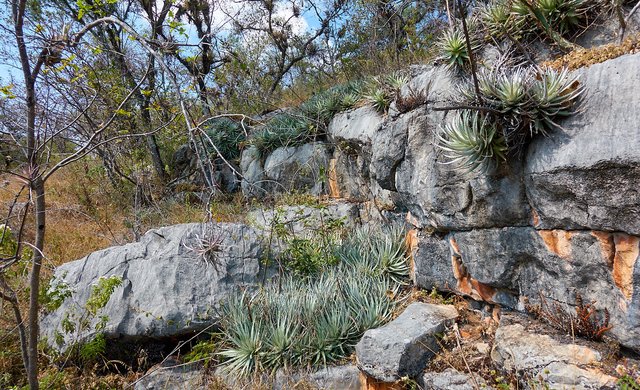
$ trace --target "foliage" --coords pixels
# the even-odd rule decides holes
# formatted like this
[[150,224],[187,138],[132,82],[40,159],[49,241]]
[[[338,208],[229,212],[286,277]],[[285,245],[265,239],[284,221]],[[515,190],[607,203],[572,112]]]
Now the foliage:
[[468,171],[479,170],[486,172],[500,160],[505,160],[508,154],[519,154],[530,139],[538,134],[546,135],[550,131],[559,127],[556,121],[573,114],[576,101],[584,91],[577,80],[577,76],[569,74],[568,70],[557,71],[547,68],[543,69],[517,67],[512,70],[497,69],[480,71],[478,75],[478,82],[481,106],[469,81],[460,89],[460,106],[473,108],[474,114],[463,113],[455,117],[443,127],[438,137],[439,146],[446,152],[445,156],[452,162],[460,162],[462,168]]
[[[378,326],[389,320],[395,304],[388,294],[397,290],[399,282],[405,282],[407,273],[397,264],[407,261],[403,251],[399,253],[395,248],[402,248],[402,240],[391,242],[398,238],[399,230],[385,238],[389,231],[375,230],[359,231],[353,238],[344,242],[337,251],[339,262],[335,265],[327,265],[318,273],[302,279],[293,275],[286,275],[254,293],[245,292],[232,297],[223,305],[221,313],[224,345],[220,354],[224,359],[225,369],[236,375],[245,376],[261,369],[272,371],[282,367],[320,366],[348,357],[365,330]],[[381,241],[381,244],[371,244],[367,241]],[[377,247],[377,252],[371,254],[371,249]]]
[[451,163],[458,163],[464,170],[469,171],[479,170],[485,174],[497,165],[500,160],[505,160],[506,144],[496,125],[488,117],[477,112],[464,111],[450,122],[445,124],[438,136],[438,145],[445,153],[445,157],[449,159]]
[[384,88],[377,88],[370,94],[366,96],[367,101],[372,105],[375,110],[381,113],[385,113],[388,109],[392,101],[392,98]]
[[460,29],[451,29],[444,33],[438,43],[438,45],[441,51],[441,57],[446,63],[449,68],[454,69],[461,69],[468,63],[470,58],[469,55],[464,34]]
[[527,302],[525,306],[527,311],[531,313],[538,318],[563,331],[572,336],[583,337],[592,340],[601,341],[606,333],[613,327],[609,324],[610,316],[607,308],[600,312],[595,307],[595,302],[585,303],[580,295],[576,293],[575,302],[575,314],[566,311],[559,303],[555,302],[549,305],[544,297],[540,295],[540,305],[532,305]]
[[61,306],[65,299],[71,297],[73,291],[64,280],[58,280],[54,277],[45,285],[41,289],[39,298],[41,306],[45,312],[53,312]]
[[[206,130],[207,135],[211,143],[213,143],[224,158],[228,160],[237,160],[240,156],[241,146],[245,139],[245,132],[240,124],[228,118],[223,117],[215,119],[209,124]],[[215,151],[212,146],[210,152],[216,155]]]
[[97,361],[105,353],[106,347],[106,339],[103,334],[99,333],[93,338],[89,341],[81,344],[79,347],[78,355],[80,360],[83,365],[88,366]]
[[263,156],[280,147],[287,146],[297,146],[309,141],[312,137],[314,128],[313,123],[307,119],[293,114],[283,113],[276,116],[264,125],[265,126],[257,132],[249,142],[255,146],[259,153]]
[[100,277],[97,282],[97,283],[92,286],[90,295],[85,305],[87,312],[93,316],[97,315],[98,310],[102,309],[108,302],[116,287],[122,286],[122,277],[114,275],[109,277]]
[[619,386],[620,390],[640,390],[640,383],[635,379],[631,376],[627,375],[624,375],[618,379],[617,384]]
[[210,361],[215,352],[217,347],[217,342],[213,339],[209,339],[200,341],[194,345],[191,349],[184,357],[184,362],[204,362],[205,365]]

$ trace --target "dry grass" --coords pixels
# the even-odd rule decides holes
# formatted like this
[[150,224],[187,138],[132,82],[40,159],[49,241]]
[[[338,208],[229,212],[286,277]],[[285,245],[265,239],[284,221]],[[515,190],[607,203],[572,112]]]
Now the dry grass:
[[548,61],[541,64],[544,67],[549,67],[558,70],[565,68],[572,70],[586,67],[625,55],[640,52],[640,33],[627,37],[622,44],[618,44],[614,43],[600,46],[588,49],[581,49],[573,51],[563,56],[552,61]]

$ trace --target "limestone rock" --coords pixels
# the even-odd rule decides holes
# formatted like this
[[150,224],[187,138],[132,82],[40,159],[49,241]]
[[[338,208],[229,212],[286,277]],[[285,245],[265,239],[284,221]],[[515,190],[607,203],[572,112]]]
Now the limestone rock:
[[537,137],[530,146],[525,167],[527,193],[533,208],[538,213],[534,217],[535,226],[544,229],[588,229],[625,232],[629,234],[640,235],[640,195],[637,184],[640,180],[640,133],[638,129],[640,114],[633,108],[640,105],[640,75],[636,71],[640,63],[640,54],[627,55],[579,70],[580,82],[588,89],[579,112],[560,123],[564,131],[555,131],[547,137]]
[[613,233],[585,231],[539,230],[529,227],[512,227],[499,229],[478,229],[466,232],[454,232],[442,237],[414,233],[416,242],[413,246],[414,279],[419,286],[429,289],[433,287],[445,290],[450,289],[479,300],[497,303],[514,308],[522,308],[519,302],[520,297],[527,297],[534,302],[542,295],[549,300],[564,303],[567,311],[573,311],[577,292],[587,302],[595,301],[596,310],[609,310],[613,327],[608,333],[626,346],[640,351],[640,298],[635,293],[640,275],[640,267],[636,266],[640,250],[640,238],[620,233]]
[[485,381],[480,377],[476,375],[473,377],[469,374],[460,372],[452,368],[449,368],[442,372],[427,372],[419,378],[418,384],[421,389],[430,390],[475,390],[479,388],[489,390],[494,388],[487,385]]
[[264,196],[265,192],[263,188],[266,178],[260,154],[255,146],[251,146],[243,151],[241,157],[241,162],[240,166],[243,177],[241,184],[242,192],[245,197],[259,197]]
[[356,109],[336,114],[329,125],[328,132],[330,139],[336,143],[343,143],[351,145],[355,147],[362,147],[365,145],[370,145],[373,138],[382,124],[384,119],[370,106],[364,106]]
[[[88,340],[99,332],[95,326],[100,318],[94,318],[85,330],[76,325],[76,331],[69,334],[62,331],[61,324],[65,318],[79,323],[82,318],[88,318],[85,306],[93,285],[102,277],[118,276],[122,278],[122,285],[116,288],[105,307],[99,311],[97,317],[106,316],[107,322],[102,331],[107,339],[118,338],[133,340],[168,337],[192,334],[209,326],[217,320],[216,308],[223,299],[238,288],[255,286],[259,280],[262,271],[260,263],[263,251],[261,239],[256,230],[246,225],[223,223],[210,225],[194,224],[185,224],[166,227],[149,231],[137,242],[95,252],[82,259],[65,264],[55,269],[54,284],[66,283],[74,293],[58,309],[43,316],[41,323],[41,333],[52,344],[64,336],[63,344],[54,346],[64,349],[72,342]],[[198,248],[203,248],[203,240],[212,242],[215,247],[205,262],[198,253]]]
[[[205,376],[201,366],[194,364],[181,365],[177,362],[174,364],[163,364],[149,370],[149,372],[135,383],[134,390],[203,390],[208,389]],[[170,362],[175,362],[171,358]]]
[[[467,230],[473,228],[497,227],[527,225],[529,214],[522,177],[520,164],[516,161],[510,166],[489,175],[464,175],[446,162],[440,150],[435,146],[437,132],[445,120],[445,112],[428,109],[422,113],[409,112],[399,118],[407,117],[407,138],[404,159],[398,163],[395,173],[395,187],[401,200],[396,204],[412,213],[419,228],[434,228],[438,230]],[[446,100],[453,89],[453,79],[441,68],[425,67],[423,72],[410,81],[406,88],[429,90],[429,99],[437,101],[440,106],[450,104]]]
[[275,150],[265,159],[264,170],[267,180],[274,192],[304,191],[316,196],[325,193],[325,184],[329,161],[329,154],[325,144],[318,142],[305,144],[297,147],[282,147]]
[[366,375],[380,381],[388,383],[396,382],[404,376],[417,377],[425,367],[427,362],[439,348],[435,338],[437,334],[443,332],[446,325],[455,319],[458,315],[456,309],[449,305],[437,305],[422,303],[413,303],[407,307],[401,315],[391,322],[377,329],[368,330],[356,346],[356,353],[358,366]]
[[529,331],[522,324],[513,323],[500,326],[496,332],[494,345],[491,355],[492,359],[497,366],[502,367],[507,372],[516,371],[525,377],[534,378],[540,378],[552,388],[593,389],[611,389],[615,388],[616,379],[604,373],[597,367],[603,358],[599,352],[585,345],[558,341],[547,335],[538,334]]
[[360,381],[360,372],[355,365],[348,364],[340,366],[330,366],[315,372],[310,373],[300,372],[292,372],[281,369],[276,372],[273,388],[275,390],[284,390],[296,388],[296,384],[306,383],[311,385],[320,390],[360,390],[362,387]]

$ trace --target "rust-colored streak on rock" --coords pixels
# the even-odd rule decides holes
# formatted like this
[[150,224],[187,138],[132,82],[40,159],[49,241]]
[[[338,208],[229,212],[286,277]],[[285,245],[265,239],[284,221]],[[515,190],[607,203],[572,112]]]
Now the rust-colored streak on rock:
[[452,267],[454,276],[457,280],[457,284],[456,288],[458,292],[471,297],[476,300],[494,303],[493,298],[496,292],[495,288],[482,283],[471,277],[462,262],[460,258],[456,256],[452,256]]
[[405,387],[399,383],[389,383],[381,382],[375,379],[368,376],[361,371],[360,374],[360,382],[362,390],[401,390]]
[[634,268],[640,252],[640,237],[631,236],[626,234],[616,233],[613,236],[615,247],[615,255],[613,261],[613,267],[612,274],[615,283],[622,292],[626,299],[631,299],[633,292],[633,276]]
[[449,241],[452,249],[457,256],[462,256],[461,253],[459,246],[456,241],[454,237],[450,237]]
[[408,231],[408,232],[405,238],[405,244],[409,260],[410,266],[409,270],[411,279],[415,282],[415,264],[414,255],[417,250],[418,246],[418,233],[417,229],[412,229]]
[[548,250],[552,252],[562,258],[567,259],[571,256],[571,241],[572,233],[562,230],[541,230],[537,232],[542,238]]
[[616,250],[614,241],[613,234],[607,232],[599,231],[592,231],[591,234],[599,241],[601,248],[601,253],[603,258],[608,266],[612,269],[614,264],[614,259]]
[[540,221],[539,215],[535,209],[532,209],[532,219],[531,217],[532,226],[536,227],[539,225]]
[[329,196],[332,198],[340,198],[340,192],[337,180],[337,172],[336,167],[337,159],[331,159],[329,162],[328,178],[329,184]]

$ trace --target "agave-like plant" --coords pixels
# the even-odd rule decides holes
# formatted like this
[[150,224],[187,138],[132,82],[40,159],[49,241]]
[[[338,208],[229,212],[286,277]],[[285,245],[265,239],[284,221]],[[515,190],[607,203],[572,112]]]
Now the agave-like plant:
[[392,97],[389,94],[383,87],[379,87],[370,94],[365,97],[368,102],[372,105],[375,110],[381,113],[386,113],[392,101]]
[[504,139],[498,130],[496,125],[485,116],[476,111],[464,111],[450,122],[445,124],[438,135],[438,145],[445,153],[445,157],[449,159],[448,163],[457,163],[463,170],[470,171],[480,170],[485,173],[489,172],[500,160],[504,160],[507,149]]
[[[470,55],[468,49],[465,36],[461,28],[447,30],[438,41],[438,45],[440,52],[440,58],[445,61],[448,67],[453,70],[458,70],[465,69],[469,63],[470,59]],[[470,41],[472,50],[477,50],[481,47],[479,40],[473,32],[474,28],[469,27]]]
[[[364,229],[356,232],[353,239],[345,241],[337,254],[342,255],[353,251],[358,254],[334,266],[329,266],[315,276],[300,279],[293,275],[286,275],[252,294],[244,293],[231,296],[222,306],[221,325],[223,338],[221,355],[226,370],[238,376],[247,376],[259,369],[267,369],[274,373],[280,367],[320,366],[343,359],[351,354],[355,345],[367,329],[379,326],[390,320],[395,304],[388,292],[397,290],[399,285],[394,276],[388,271],[388,260],[395,257],[396,249],[402,247],[402,230]],[[370,252],[377,247],[378,256],[374,253],[366,261],[374,272],[362,274],[356,265],[363,262],[361,254]],[[380,245],[371,242],[380,241]]]
[[533,104],[532,110],[531,135],[539,133],[545,134],[549,130],[559,127],[556,122],[556,118],[566,117],[572,114],[574,105],[576,101],[585,90],[578,82],[578,76],[570,74],[567,68],[559,71],[548,68],[544,68],[538,75],[535,82],[530,89],[530,94]]
[[401,89],[405,85],[410,81],[407,75],[401,72],[394,72],[386,76],[385,80],[385,84],[389,86],[390,89],[397,91]]
[[[209,125],[206,131],[209,140],[216,147],[218,152],[227,160],[232,160],[237,159],[240,155],[240,145],[245,139],[245,134],[239,123],[227,118],[219,118],[212,121]],[[212,146],[210,150],[212,153],[216,151]]]

